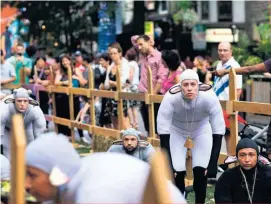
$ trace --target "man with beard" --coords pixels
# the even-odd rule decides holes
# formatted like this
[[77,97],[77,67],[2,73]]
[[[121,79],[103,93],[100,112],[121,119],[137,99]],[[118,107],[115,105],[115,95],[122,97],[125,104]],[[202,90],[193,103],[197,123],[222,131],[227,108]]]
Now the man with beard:
[[262,165],[263,164],[258,163],[258,159],[259,153],[257,144],[252,139],[246,138],[238,142],[236,149],[236,153],[240,166],[235,167],[224,172],[219,179],[216,185],[215,192],[215,202],[218,203],[258,203],[271,203],[271,167]]
[[133,128],[128,128],[130,129],[124,130],[122,132],[122,140],[118,140],[114,142],[112,146],[109,148],[108,152],[124,153],[130,155],[146,162],[149,162],[152,155],[155,151],[154,147],[149,143],[146,141],[141,141],[139,137],[139,132]]

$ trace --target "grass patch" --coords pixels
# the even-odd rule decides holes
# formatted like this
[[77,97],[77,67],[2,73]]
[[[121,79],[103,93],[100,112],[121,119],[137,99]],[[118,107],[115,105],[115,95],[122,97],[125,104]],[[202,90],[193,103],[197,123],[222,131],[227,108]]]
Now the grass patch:
[[[206,198],[205,203],[208,204],[206,203],[211,204],[215,204],[214,198],[214,194],[215,186],[213,185],[208,185],[207,187]],[[192,193],[189,193],[187,199],[187,203],[191,204],[194,203],[195,203],[195,196],[194,192],[190,192]]]
[[93,144],[93,148],[94,152],[106,152],[112,144],[112,142],[116,140],[114,137],[97,136],[94,136]]

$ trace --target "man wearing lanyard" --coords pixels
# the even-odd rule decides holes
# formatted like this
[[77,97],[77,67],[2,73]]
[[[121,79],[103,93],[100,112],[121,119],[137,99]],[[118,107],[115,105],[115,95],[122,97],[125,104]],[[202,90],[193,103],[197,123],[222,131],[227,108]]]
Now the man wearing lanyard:
[[[230,67],[236,67],[236,68],[240,67],[239,63],[235,60],[232,54],[231,44],[228,42],[221,42],[218,46],[218,53],[220,60],[218,64],[217,65],[216,70],[226,69],[230,69]],[[216,77],[215,76],[214,85],[214,90],[220,101],[221,100],[229,100],[229,76],[228,74],[220,78]],[[228,157],[225,161],[226,163],[230,163],[232,159],[235,160],[235,156],[229,154],[229,138],[230,134],[227,130],[225,134],[226,145]],[[241,74],[236,76],[237,84],[236,83],[237,91],[237,97],[239,100],[242,90],[242,78]]]

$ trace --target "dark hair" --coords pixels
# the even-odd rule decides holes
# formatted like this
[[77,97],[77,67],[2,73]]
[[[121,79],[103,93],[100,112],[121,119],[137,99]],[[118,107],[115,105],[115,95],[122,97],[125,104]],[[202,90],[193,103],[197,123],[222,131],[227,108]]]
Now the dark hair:
[[37,50],[36,47],[31,45],[32,46],[28,46],[26,49],[26,52],[28,56],[29,57],[33,57],[36,53]]
[[68,55],[66,54],[62,56],[60,60],[60,63],[62,71],[66,74],[68,73],[67,69],[63,66],[62,62],[64,58],[67,58],[71,63],[70,67],[71,65],[71,71],[73,71],[73,65],[71,57]]
[[24,47],[23,43],[19,42],[18,42],[16,46],[17,47],[23,47],[24,49]]
[[40,61],[40,59],[44,60],[45,64],[46,62],[46,58],[44,57],[37,57],[34,64],[35,66],[39,59]]
[[124,53],[123,52],[123,51],[120,44],[117,42],[113,42],[115,43],[111,43],[109,46],[109,48],[114,48],[118,50],[118,52]]
[[165,50],[163,51],[162,52],[162,58],[166,65],[167,65],[168,69],[173,71],[177,70],[180,64],[180,59],[179,55],[175,52],[170,50]]
[[138,37],[137,40],[138,41],[140,39],[142,39],[147,42],[151,40],[149,36],[147,35],[142,35]]
[[99,55],[99,59],[103,59],[108,62],[111,63],[111,61],[112,61],[110,57],[107,53],[103,53],[100,57]]
[[86,63],[91,63],[92,61],[90,57],[88,56],[83,56],[83,60],[86,61],[88,62]]
[[135,49],[129,49],[126,53],[125,57],[129,60],[127,61],[136,61],[137,57],[137,51],[136,53]]
[[4,56],[4,53],[2,49],[1,50],[1,56]]

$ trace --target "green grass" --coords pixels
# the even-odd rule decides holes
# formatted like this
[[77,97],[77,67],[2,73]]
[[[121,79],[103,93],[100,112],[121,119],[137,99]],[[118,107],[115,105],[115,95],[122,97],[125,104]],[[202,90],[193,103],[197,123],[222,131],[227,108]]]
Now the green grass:
[[[95,138],[96,140],[94,143],[94,148],[96,152],[105,152],[110,146],[112,144],[113,138],[109,138],[103,137],[99,136],[101,137]],[[206,195],[206,204],[215,204],[214,197],[214,192],[215,186],[213,185],[208,185]],[[77,142],[78,145],[79,143],[79,147],[75,149],[77,150],[79,154],[89,153],[91,148],[91,146],[86,144],[82,142]],[[187,202],[190,204],[195,203],[195,196],[194,192],[192,192],[188,194]]]
[[[206,203],[211,204],[215,204],[214,197],[214,192],[215,186],[213,185],[208,185],[206,195],[206,202],[204,203],[208,204]],[[188,194],[187,202],[190,204],[195,203],[195,196],[194,192],[192,192]]]

